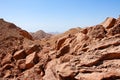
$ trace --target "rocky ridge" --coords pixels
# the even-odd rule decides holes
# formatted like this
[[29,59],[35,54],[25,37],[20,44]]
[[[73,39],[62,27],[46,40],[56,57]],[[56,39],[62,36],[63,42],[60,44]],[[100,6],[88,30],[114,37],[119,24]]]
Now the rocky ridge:
[[[0,40],[0,77],[1,79],[18,80],[115,80],[120,79],[120,18],[116,19],[114,18],[108,17],[105,21],[100,24],[93,26],[85,28],[74,28],[64,33],[57,35],[53,36],[50,38],[45,39],[38,41],[34,40],[29,33],[17,27],[13,24],[12,23],[12,27],[10,27],[11,23],[5,22],[4,20],[0,20]],[[6,34],[5,31],[9,31]]]

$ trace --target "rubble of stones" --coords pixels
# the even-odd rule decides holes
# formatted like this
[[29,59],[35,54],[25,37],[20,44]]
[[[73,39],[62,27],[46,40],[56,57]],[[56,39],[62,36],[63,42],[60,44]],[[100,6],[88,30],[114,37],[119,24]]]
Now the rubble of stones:
[[2,19],[0,19],[0,79],[5,80],[5,79],[10,80],[115,80],[120,79],[120,18],[114,19],[116,18],[108,17],[105,21],[97,25],[85,28],[74,28],[67,31],[61,34],[56,35],[52,35],[51,37],[38,40],[33,39],[32,37],[27,31],[23,30],[12,23],[7,22]]

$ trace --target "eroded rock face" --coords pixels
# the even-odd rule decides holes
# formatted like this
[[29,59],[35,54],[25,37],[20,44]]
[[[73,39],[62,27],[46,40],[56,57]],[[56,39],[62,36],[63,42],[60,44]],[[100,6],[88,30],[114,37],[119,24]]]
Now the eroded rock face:
[[[33,42],[30,37],[31,36],[27,36],[29,38],[26,39],[30,38],[29,40],[24,39],[24,37],[26,37],[26,35],[22,38],[21,35],[17,34],[17,36],[14,35],[11,30],[15,28],[14,24],[5,24],[3,20],[1,18],[0,22],[0,26],[1,24],[0,30],[6,30],[7,29],[9,33],[9,35],[0,34],[0,36],[7,36],[4,38],[0,38],[0,48],[1,46],[0,53],[0,78],[4,79],[8,78],[8,79],[29,80],[115,80],[120,79],[120,18],[117,19],[113,18],[107,18],[103,23],[98,25],[82,29],[80,28],[74,28],[69,30],[62,34],[54,36],[54,37],[46,39],[40,40],[34,40]],[[3,26],[9,26],[5,29],[3,27]],[[12,37],[8,36],[12,34]],[[56,44],[51,44],[54,43]]]
[[116,19],[111,17],[108,17],[102,24],[104,27],[108,29],[114,26],[115,25]]
[[32,36],[26,31],[24,30],[20,30],[20,35],[21,35],[31,40],[33,40]]
[[91,38],[103,38],[107,35],[105,35],[106,33],[105,28],[101,25],[97,25],[94,27],[90,27],[88,30],[88,31],[87,35]]
[[108,35],[113,35],[111,36],[118,34],[120,34],[120,23],[119,23],[115,25],[114,26],[114,27],[109,30]]

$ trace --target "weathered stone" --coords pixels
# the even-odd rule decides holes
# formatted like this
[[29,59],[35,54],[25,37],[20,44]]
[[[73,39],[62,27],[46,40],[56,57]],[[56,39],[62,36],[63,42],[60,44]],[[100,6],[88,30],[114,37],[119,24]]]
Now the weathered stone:
[[23,49],[21,50],[20,50],[16,52],[15,53],[13,57],[15,57],[13,58],[17,60],[20,59],[24,59],[26,56],[25,50]]
[[65,41],[67,38],[68,37],[62,37],[64,38],[60,38],[57,42],[56,45],[56,49],[59,50],[62,46],[62,45]]
[[28,50],[26,52],[27,56],[28,55],[34,52],[39,52],[41,49],[40,45],[32,44],[34,45],[29,46]]
[[88,33],[86,34],[91,38],[104,38],[106,35],[105,36],[106,32],[103,26],[101,25],[96,25],[95,27],[91,27],[88,29]]
[[57,59],[58,58],[61,56],[62,56],[70,51],[70,46],[68,45],[66,45],[62,47],[56,55]]
[[47,70],[46,74],[43,78],[43,80],[61,80],[59,79],[55,76],[55,75],[54,71],[51,69],[45,69]]
[[13,68],[15,66],[12,64],[5,64],[2,68],[2,70],[7,70]]
[[65,56],[60,57],[60,62],[62,63],[69,62],[71,59],[72,58],[75,56],[68,54],[63,55]]
[[25,59],[21,59],[17,61],[17,64],[18,68],[24,70],[25,68]]
[[30,54],[26,57],[26,60],[25,64],[27,69],[28,69],[34,66],[38,61],[38,57],[36,53],[37,52],[34,52]]
[[9,70],[7,70],[3,73],[5,74],[4,77],[5,78],[9,77],[11,75],[11,71]]
[[4,57],[1,63],[1,65],[4,65],[11,62],[12,55],[10,54],[9,54],[5,56],[5,59]]
[[43,77],[43,80],[62,80],[60,79],[59,78],[58,74],[57,74],[55,69],[55,65],[57,65],[57,60],[55,59],[49,62],[48,63],[46,67],[45,74]]
[[116,21],[116,19],[111,17],[109,17],[100,25],[102,25],[106,28],[108,29],[114,26]]
[[77,33],[76,36],[77,41],[79,42],[86,41],[89,37],[86,35],[82,33]]
[[79,73],[75,78],[78,80],[117,80],[118,79],[119,80],[120,79],[119,75],[120,77],[120,71],[119,73],[120,70],[116,69],[111,70],[113,69],[108,69],[107,72],[96,72],[84,74],[85,73]]
[[86,28],[84,29],[83,30],[82,28],[81,33],[86,34],[88,33],[88,29]]
[[[9,25],[6,21],[6,23],[2,20],[0,20],[0,78],[4,78],[2,79],[8,78],[8,80],[15,79],[13,78],[20,80],[115,80],[120,79],[120,18],[118,18],[114,23],[114,18],[108,18],[105,22],[99,25],[94,26],[82,29],[76,28],[71,29],[64,33],[46,39],[46,38],[39,40],[32,41],[28,39],[26,39],[27,34],[19,35],[19,28],[15,29],[16,27],[15,25],[10,23]],[[18,34],[16,33],[18,30]]]
[[120,23],[115,25],[114,24],[114,28],[113,26],[108,32],[108,35],[114,36],[112,35],[120,34]]
[[67,77],[74,76],[76,72],[73,70],[72,69],[69,63],[64,63],[56,66],[56,70],[60,76],[61,75],[63,77]]

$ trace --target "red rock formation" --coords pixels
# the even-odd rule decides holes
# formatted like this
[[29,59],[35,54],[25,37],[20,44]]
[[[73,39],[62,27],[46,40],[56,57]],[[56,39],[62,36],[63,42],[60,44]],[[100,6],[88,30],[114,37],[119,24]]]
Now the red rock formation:
[[[120,79],[120,18],[117,19],[113,18],[107,18],[103,23],[95,26],[84,28],[85,29],[79,28],[74,28],[61,34],[53,36],[51,38],[40,40],[36,40],[32,41],[32,39],[29,35],[28,33],[23,31],[24,34],[20,35],[20,28],[18,28],[13,24],[6,22],[1,19],[0,22],[0,52],[0,78],[3,79],[9,79],[30,80],[115,80]],[[16,30],[16,35],[12,32]],[[6,29],[7,30],[9,31],[5,33]]]

